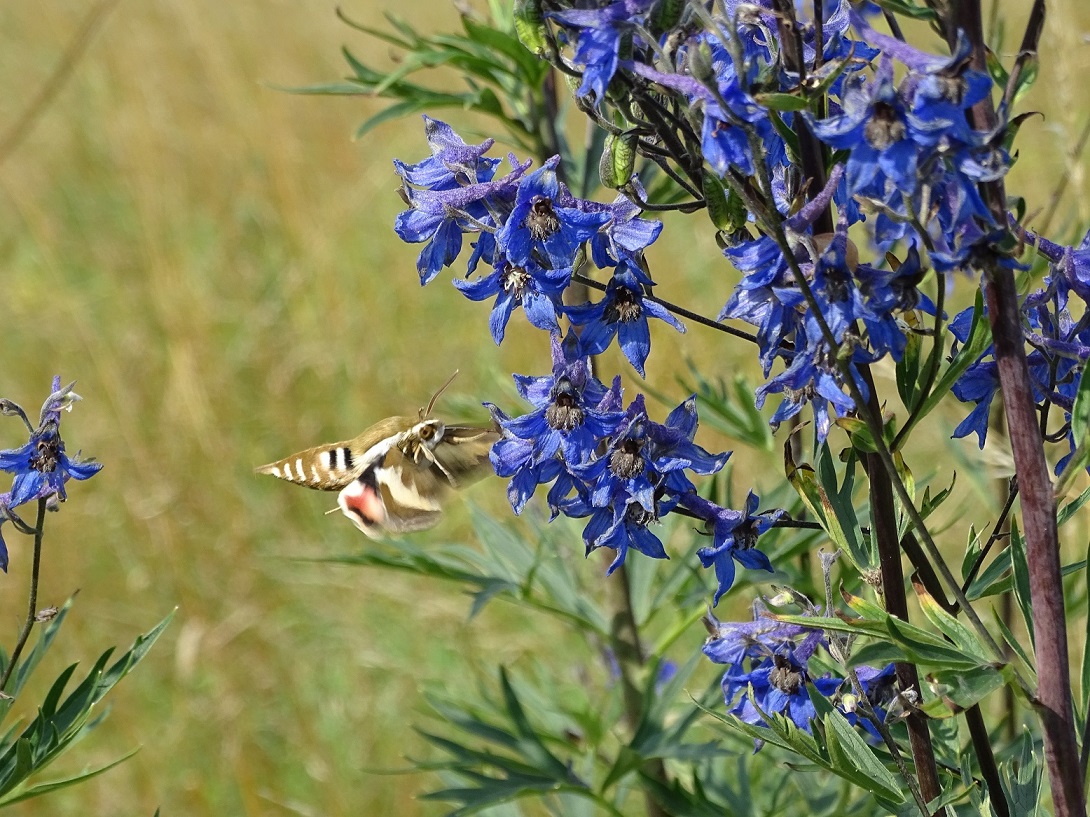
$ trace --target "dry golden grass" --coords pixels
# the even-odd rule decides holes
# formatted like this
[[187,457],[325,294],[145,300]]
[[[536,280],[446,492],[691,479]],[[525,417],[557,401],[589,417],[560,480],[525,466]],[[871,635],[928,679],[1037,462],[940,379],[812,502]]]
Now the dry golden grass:
[[[125,0],[118,6],[30,137],[0,169],[0,278],[4,346],[0,393],[35,407],[53,376],[76,377],[85,400],[64,422],[70,443],[107,464],[48,525],[42,599],[53,604],[83,589],[44,677],[77,656],[87,665],[109,644],[126,642],[178,605],[176,621],[149,658],[111,697],[116,712],[79,750],[89,767],[107,762],[136,746],[145,747],[129,763],[71,792],[15,809],[16,814],[150,814],[161,804],[164,815],[336,815],[437,813],[411,799],[422,780],[368,775],[366,768],[395,767],[422,745],[410,730],[423,679],[449,681],[479,663],[511,662],[557,637],[493,610],[469,627],[465,598],[397,576],[292,560],[353,550],[360,543],[352,527],[323,518],[324,498],[250,475],[251,467],[300,447],[353,434],[380,416],[415,409],[455,367],[463,371],[455,388],[477,399],[496,395],[510,371],[539,372],[544,360],[538,336],[520,331],[500,350],[487,339],[482,310],[438,284],[421,291],[415,280],[415,249],[398,244],[389,226],[400,207],[389,161],[425,153],[419,120],[388,124],[357,145],[348,136],[377,102],[290,96],[267,87],[324,81],[343,75],[338,46],[371,47],[338,22],[330,4]],[[45,0],[1,8],[0,130],[14,120],[50,71],[86,9],[84,2]],[[731,281],[706,234],[668,233],[653,262],[678,302],[698,304],[717,312]],[[1073,177],[1065,203],[1071,224],[1087,222],[1083,164],[1044,150],[1014,174],[1028,198],[1042,202],[1061,173]],[[694,326],[683,345],[665,332],[657,336],[648,379],[668,387],[680,350],[720,362],[714,338]],[[29,566],[27,542],[11,534],[12,567],[0,596],[0,631],[14,634]],[[1059,88],[1047,125],[1062,144],[1086,118],[1081,92],[1064,87],[1048,63],[1042,83]],[[1064,75],[1085,76],[1088,47],[1055,2],[1048,36],[1064,42]],[[456,22],[452,9],[416,0],[395,9],[433,31]],[[357,1],[345,7],[350,16],[377,20],[379,4]],[[0,427],[0,447],[17,444],[19,430],[15,421]],[[502,503],[501,492],[481,487],[473,495],[483,503]],[[455,508],[450,531],[465,531],[465,513]]]

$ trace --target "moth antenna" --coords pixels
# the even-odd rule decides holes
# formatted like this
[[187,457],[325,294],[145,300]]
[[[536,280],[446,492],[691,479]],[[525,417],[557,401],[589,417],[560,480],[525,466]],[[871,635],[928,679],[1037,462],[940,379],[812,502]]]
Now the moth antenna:
[[435,404],[438,399],[451,384],[458,375],[460,370],[456,370],[448,379],[435,393],[430,400],[426,410],[420,409],[420,419],[424,420],[430,417]]

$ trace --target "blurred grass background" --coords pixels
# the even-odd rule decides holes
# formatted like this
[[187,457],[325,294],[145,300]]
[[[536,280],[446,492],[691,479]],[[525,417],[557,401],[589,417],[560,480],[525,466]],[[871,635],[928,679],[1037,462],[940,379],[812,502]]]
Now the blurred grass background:
[[[106,21],[68,82],[0,172],[0,277],[4,350],[0,393],[36,410],[54,374],[77,379],[85,401],[64,422],[68,444],[107,463],[48,524],[41,601],[52,605],[82,591],[44,678],[72,659],[89,663],[109,644],[126,644],[177,605],[177,619],[145,663],[110,698],[115,713],[79,750],[89,767],[143,747],[131,761],[78,789],[12,810],[16,814],[153,814],[338,815],[439,813],[413,799],[425,780],[371,775],[366,769],[399,767],[423,745],[411,730],[425,681],[456,685],[476,661],[514,663],[531,648],[562,648],[564,635],[498,608],[469,625],[465,597],[398,576],[296,560],[359,548],[359,534],[343,520],[323,517],[330,498],[251,476],[252,466],[316,443],[351,436],[381,416],[415,410],[456,367],[463,372],[453,389],[476,401],[500,396],[511,372],[541,373],[548,365],[537,334],[517,326],[501,350],[488,340],[484,310],[438,283],[421,291],[414,268],[416,249],[399,244],[390,229],[399,201],[390,159],[416,160],[427,153],[418,119],[384,125],[358,144],[349,135],[380,103],[370,100],[295,97],[273,89],[342,77],[341,44],[382,65],[389,54],[339,23],[328,3],[123,0]],[[1029,107],[1047,115],[1026,124],[1011,189],[1041,207],[1062,175],[1069,177],[1063,224],[1088,223],[1084,165],[1059,151],[1083,125],[1087,107],[1079,78],[1090,68],[1084,11],[1075,0],[1050,3],[1045,66]],[[71,0],[0,5],[0,133],[11,127],[55,65],[89,5]],[[704,223],[677,223],[651,257],[668,298],[716,313],[730,290]],[[669,390],[682,348],[727,377],[737,364],[723,357],[718,338],[693,326],[683,345],[668,330],[657,333],[648,381]],[[0,636],[13,638],[22,614],[30,556],[27,540],[7,530],[12,572],[0,580]],[[430,32],[458,25],[453,7],[423,0],[403,0],[394,10]],[[355,0],[343,6],[350,17],[372,21],[393,4]],[[498,483],[473,489],[473,500],[495,508],[504,501]],[[0,426],[0,448],[16,445],[22,432],[14,419]],[[465,509],[453,507],[446,539],[467,531]],[[1019,38],[1018,10],[1011,10],[1009,45]]]

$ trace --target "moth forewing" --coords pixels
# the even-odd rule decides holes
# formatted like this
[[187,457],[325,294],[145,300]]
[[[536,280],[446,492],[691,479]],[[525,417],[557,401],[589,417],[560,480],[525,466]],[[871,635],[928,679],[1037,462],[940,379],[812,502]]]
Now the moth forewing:
[[281,460],[258,467],[254,471],[259,474],[267,474],[318,490],[340,490],[357,478],[392,446],[397,435],[412,427],[416,421],[403,417],[391,417],[377,423],[352,440],[317,446],[291,455]]
[[339,490],[357,478],[363,469],[363,463],[359,461],[352,447],[352,440],[310,448],[275,462],[258,467],[254,471],[259,474],[267,474],[318,490]]

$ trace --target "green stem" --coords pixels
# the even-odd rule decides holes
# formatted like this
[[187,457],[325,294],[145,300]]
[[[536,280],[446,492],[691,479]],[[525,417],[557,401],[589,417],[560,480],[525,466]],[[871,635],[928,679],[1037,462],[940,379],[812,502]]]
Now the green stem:
[[[643,695],[634,677],[647,666],[648,656],[641,641],[632,601],[631,587],[626,566],[622,564],[614,573],[613,580],[609,583],[614,599],[614,612],[611,628],[610,642],[620,670],[620,678],[623,691],[624,715],[627,726],[634,732],[638,727],[642,718],[645,704]],[[642,771],[668,788],[669,778],[662,758],[645,761]],[[648,792],[644,792],[648,817],[671,817],[671,813]]]
[[5,691],[9,680],[19,657],[28,639],[34,624],[37,610],[37,593],[39,582],[41,554],[47,500],[42,498],[38,500],[37,516],[34,537],[32,572],[27,616],[15,647],[0,679],[0,692]]

